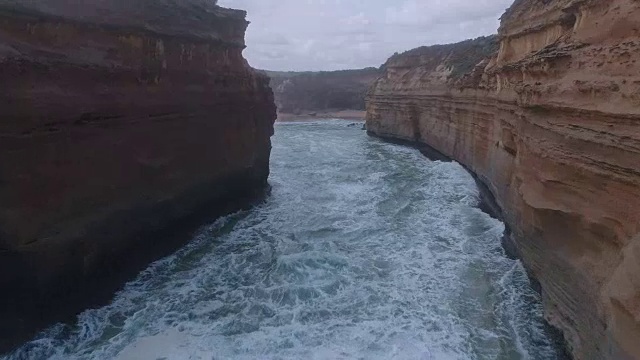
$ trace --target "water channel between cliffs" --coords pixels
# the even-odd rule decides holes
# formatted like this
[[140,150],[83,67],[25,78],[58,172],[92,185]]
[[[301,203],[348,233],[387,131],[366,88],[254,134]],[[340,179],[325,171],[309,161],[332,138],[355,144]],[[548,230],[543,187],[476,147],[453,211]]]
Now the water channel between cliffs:
[[54,326],[4,359],[447,359],[560,359],[559,352],[545,329],[539,296],[533,291],[521,263],[506,256],[500,242],[505,226],[479,209],[479,191],[471,175],[456,163],[429,161],[416,150],[373,138],[347,121],[335,121],[277,124],[272,159],[271,196],[257,208],[226,217],[202,229],[189,245],[146,269],[105,307],[85,311],[75,324]]

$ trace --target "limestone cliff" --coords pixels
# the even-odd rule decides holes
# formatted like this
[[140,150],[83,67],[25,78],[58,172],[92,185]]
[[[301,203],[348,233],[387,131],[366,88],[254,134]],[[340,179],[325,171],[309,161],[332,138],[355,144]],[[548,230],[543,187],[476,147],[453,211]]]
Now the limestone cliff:
[[[512,231],[511,242],[533,277],[540,282],[547,320],[563,332],[569,348],[577,359],[640,359],[640,182],[640,2],[632,0],[518,0],[503,16],[497,39],[499,46],[490,45],[486,38],[452,45],[428,48],[393,57],[385,64],[386,72],[369,92],[367,103],[367,127],[373,134],[425,143],[465,165],[479,177],[494,194]],[[469,67],[463,60],[470,58],[476,66]]]
[[23,332],[46,324],[51,314],[84,296],[90,290],[134,263],[147,262],[169,241],[167,231],[198,214],[227,212],[265,187],[269,171],[270,142],[276,113],[268,78],[254,71],[242,56],[246,26],[245,11],[225,9],[206,1],[134,0],[0,0],[0,294],[0,347],[7,347]]
[[271,78],[271,83],[279,113],[286,114],[302,114],[348,110],[364,111],[365,107],[365,96],[369,88],[382,72],[377,68],[364,68],[366,69],[314,72],[267,72]]

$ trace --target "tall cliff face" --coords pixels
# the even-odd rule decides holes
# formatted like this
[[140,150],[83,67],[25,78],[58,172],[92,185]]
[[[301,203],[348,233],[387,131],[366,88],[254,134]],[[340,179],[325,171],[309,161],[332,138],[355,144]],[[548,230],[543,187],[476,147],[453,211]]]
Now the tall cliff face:
[[[0,5],[0,236],[1,339],[8,341],[32,320],[56,311],[51,298],[67,299],[75,291],[140,259],[138,255],[162,246],[163,231],[205,209],[230,210],[240,200],[265,187],[269,171],[270,142],[276,111],[268,78],[254,71],[243,58],[244,34],[248,24],[244,11],[224,9],[203,1],[37,0],[1,0]],[[35,309],[26,315],[17,313],[30,308]]]
[[[547,320],[563,332],[569,348],[577,359],[640,359],[640,188],[640,3],[633,0],[518,0],[503,16],[496,47],[487,44],[487,39],[431,48],[394,57],[386,65],[386,73],[376,83],[368,95],[367,127],[373,134],[425,143],[467,166],[490,188],[503,211],[505,220],[512,228],[511,242],[533,277],[540,282]],[[461,56],[477,46],[496,50],[489,56],[469,56],[477,66],[467,72]]]

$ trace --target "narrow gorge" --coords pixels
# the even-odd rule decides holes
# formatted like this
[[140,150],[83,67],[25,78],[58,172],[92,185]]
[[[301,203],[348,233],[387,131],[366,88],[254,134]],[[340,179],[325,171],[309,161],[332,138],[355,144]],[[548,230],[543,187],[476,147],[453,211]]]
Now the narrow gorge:
[[561,331],[569,349],[576,359],[640,359],[640,139],[640,3],[633,0],[517,0],[502,17],[498,35],[449,45],[420,48],[390,58],[384,66],[385,72],[369,92],[367,99],[367,129],[373,135],[425,144],[466,166],[493,194],[511,231],[506,244],[522,259],[530,275],[539,282],[547,321]]
[[1,0],[0,5],[0,246],[0,350],[5,350],[41,328],[90,306],[99,292],[106,301],[121,284],[108,285],[125,273],[134,274],[191,238],[186,230],[246,205],[266,190],[273,128],[276,112],[268,78],[252,69],[243,57],[246,12],[222,8],[204,1],[159,1]]
[[[399,1],[195,0],[0,0],[0,360],[287,359],[623,360],[640,359],[640,0],[517,0],[503,13],[497,34],[445,45],[424,46],[392,55],[381,67],[368,67],[399,49],[490,33],[510,0],[491,0],[478,4],[461,1]],[[360,70],[286,72],[285,65],[296,69],[333,70],[351,66]],[[237,5],[252,12],[225,8]]]

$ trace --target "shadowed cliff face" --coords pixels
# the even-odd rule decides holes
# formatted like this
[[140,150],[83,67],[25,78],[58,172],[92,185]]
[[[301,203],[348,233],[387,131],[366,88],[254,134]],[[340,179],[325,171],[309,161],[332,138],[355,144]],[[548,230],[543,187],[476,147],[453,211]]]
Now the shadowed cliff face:
[[367,128],[374,134],[426,143],[468,167],[484,181],[495,195],[513,232],[512,241],[531,274],[540,282],[548,321],[562,331],[572,353],[579,359],[640,358],[640,272],[638,268],[640,261],[640,149],[640,4],[631,0],[600,1],[580,0],[519,0],[504,14],[498,36],[499,46],[491,55],[476,59],[476,66],[469,71],[455,71],[463,66],[457,60],[473,46],[487,46],[485,39],[394,56],[386,64],[386,73],[376,83],[368,95]]
[[372,83],[380,76],[381,72],[378,68],[367,68],[367,69],[324,72],[304,72],[300,73],[290,72],[268,72],[271,82],[279,112],[289,114],[303,114],[313,112],[344,110],[365,110],[365,95]]
[[242,55],[246,27],[245,12],[220,8],[201,1],[182,2],[101,0],[88,4],[83,1],[0,0],[0,215],[0,292],[4,294],[1,306],[3,348],[42,315],[29,309],[55,312],[55,299],[70,299],[77,289],[114,274],[140,259],[137,253],[163,247],[165,229],[206,209],[225,212],[265,187],[269,171],[270,140],[276,113],[268,78],[250,68]]

